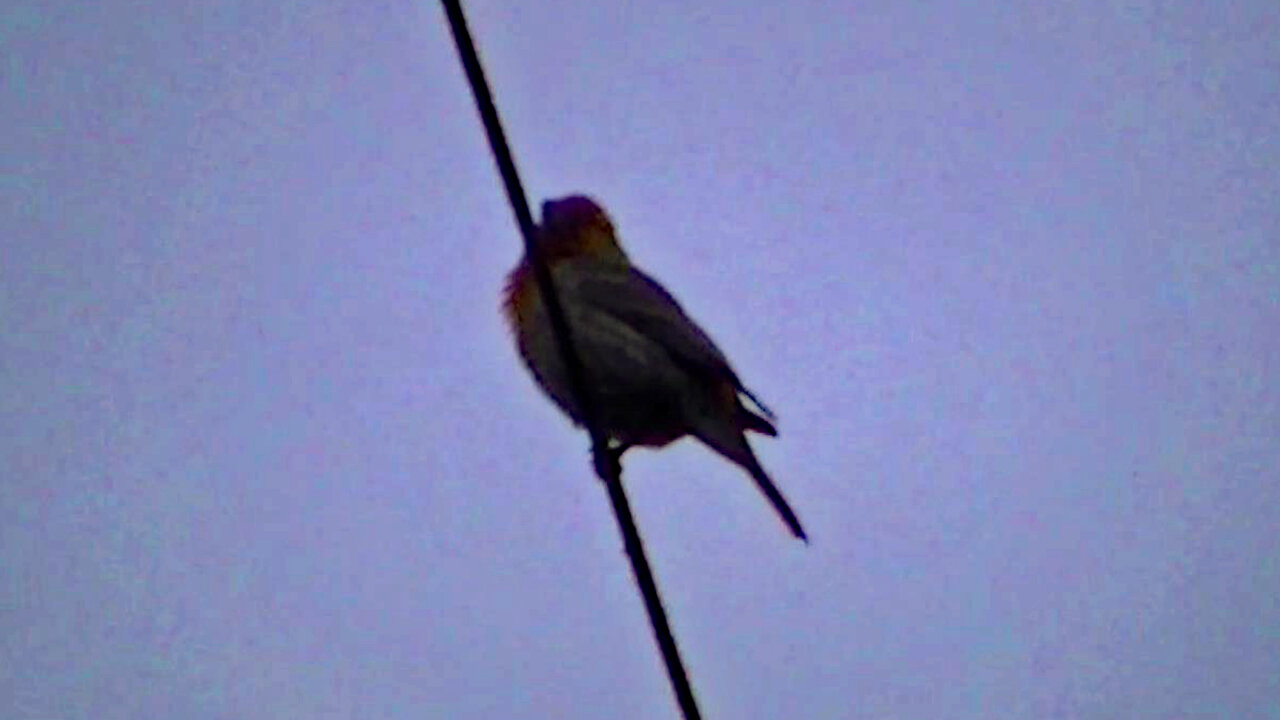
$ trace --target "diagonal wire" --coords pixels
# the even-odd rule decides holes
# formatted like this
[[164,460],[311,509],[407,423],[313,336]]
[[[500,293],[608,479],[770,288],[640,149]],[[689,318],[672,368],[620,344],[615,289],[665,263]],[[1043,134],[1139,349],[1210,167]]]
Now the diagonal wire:
[[580,358],[575,350],[572,335],[548,268],[537,247],[535,225],[474,46],[459,0],[442,0],[456,44],[510,202],[523,237],[527,254],[533,267],[540,291],[546,303],[554,335],[566,364],[572,390],[591,438],[595,469],[607,488],[636,580],[640,588],[677,700],[686,720],[698,720],[701,716],[669,624],[622,484],[619,458],[609,446],[607,437],[599,429],[597,409]]

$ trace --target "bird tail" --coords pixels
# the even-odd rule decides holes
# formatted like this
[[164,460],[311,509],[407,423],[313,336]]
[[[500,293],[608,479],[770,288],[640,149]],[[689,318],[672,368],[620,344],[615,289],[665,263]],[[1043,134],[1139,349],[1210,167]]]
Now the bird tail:
[[[731,434],[715,427],[715,431],[705,433],[700,430],[695,432],[698,438],[718,453],[746,470],[795,536],[808,544],[808,538],[792,508],[755,457],[741,430],[734,428]],[[770,429],[773,427],[766,422],[766,426]]]

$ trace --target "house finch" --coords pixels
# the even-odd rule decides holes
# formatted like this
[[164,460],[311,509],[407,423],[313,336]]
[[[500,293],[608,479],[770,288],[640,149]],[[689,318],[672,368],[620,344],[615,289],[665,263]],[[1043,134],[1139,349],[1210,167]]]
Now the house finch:
[[[795,536],[808,540],[794,512],[759,463],[745,437],[747,429],[776,437],[772,414],[743,385],[720,350],[659,283],[633,266],[618,243],[611,221],[601,207],[588,197],[572,196],[544,202],[536,243],[550,271],[590,388],[601,428],[619,454],[632,446],[661,447],[690,434],[749,473]],[[509,275],[503,308],[522,356],[540,386],[577,425],[583,420],[531,266],[526,256]],[[744,406],[743,396],[752,402],[758,413]]]

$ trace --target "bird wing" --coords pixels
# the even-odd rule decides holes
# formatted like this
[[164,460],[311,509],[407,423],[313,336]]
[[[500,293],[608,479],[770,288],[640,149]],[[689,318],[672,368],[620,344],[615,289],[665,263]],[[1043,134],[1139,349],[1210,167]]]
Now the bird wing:
[[[716,377],[727,381],[738,391],[750,398],[766,416],[772,418],[772,413],[745,388],[721,351],[699,326],[687,316],[677,301],[653,278],[629,265],[595,263],[589,271],[575,271],[557,275],[558,286],[562,276],[566,280],[565,291],[576,295],[586,304],[616,319],[663,348],[679,366],[696,375]],[[579,261],[564,261],[562,265],[571,265]]]

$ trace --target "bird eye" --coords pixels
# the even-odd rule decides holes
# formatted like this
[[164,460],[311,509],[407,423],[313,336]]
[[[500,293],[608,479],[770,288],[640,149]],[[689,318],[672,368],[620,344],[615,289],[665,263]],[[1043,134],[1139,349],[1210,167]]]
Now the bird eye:
[[546,200],[542,205],[541,211],[544,224],[549,224],[555,211],[556,202],[551,200]]

